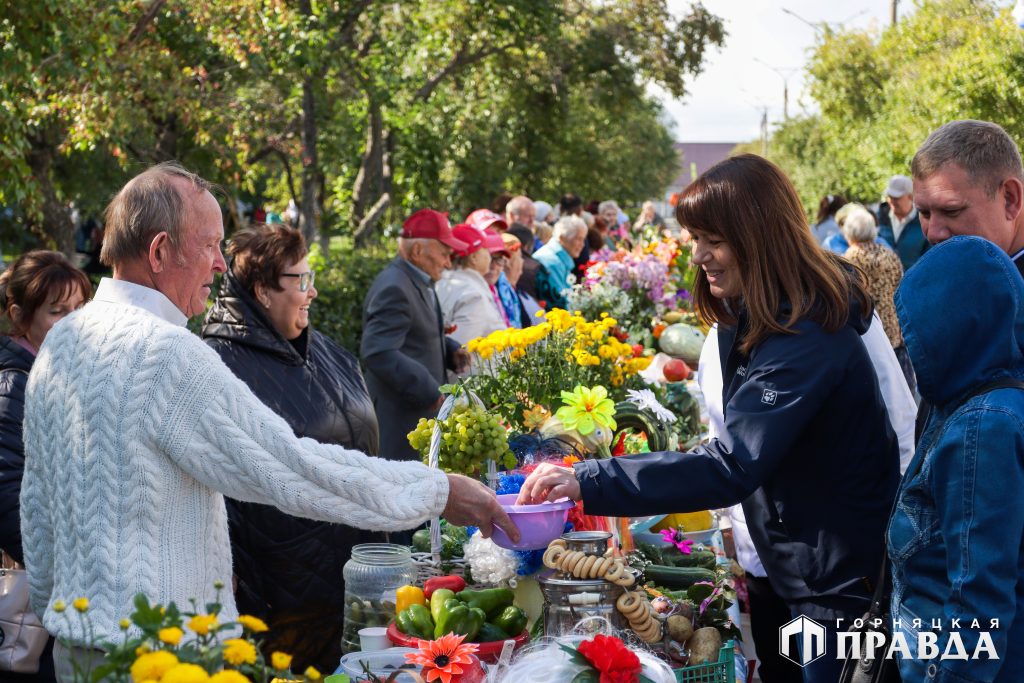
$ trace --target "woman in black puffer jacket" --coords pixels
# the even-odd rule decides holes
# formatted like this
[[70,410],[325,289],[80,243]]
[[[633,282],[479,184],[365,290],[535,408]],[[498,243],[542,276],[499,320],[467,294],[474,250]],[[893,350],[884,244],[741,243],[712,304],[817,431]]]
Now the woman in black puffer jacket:
[[[44,339],[55,323],[84,304],[91,295],[92,287],[86,274],[74,266],[60,253],[37,250],[28,252],[16,259],[0,277],[0,310],[10,328],[8,336],[0,336],[0,548],[7,556],[4,560],[23,564],[19,498],[25,462],[22,432],[24,413],[24,397],[29,373]],[[51,637],[39,659],[39,670],[33,674],[3,671],[0,676],[4,682],[42,683],[56,680],[52,655],[53,641]]]
[[[316,295],[301,233],[283,225],[260,225],[236,232],[227,251],[232,262],[202,329],[203,338],[264,403],[285,419],[297,435],[374,454],[378,452],[378,427],[373,407],[355,357],[327,337],[309,328],[308,309]],[[235,575],[238,582],[236,599],[240,612],[263,617],[272,628],[263,645],[266,655],[278,650],[294,655],[292,670],[303,671],[309,664],[324,672],[334,671],[340,658],[344,600],[343,566],[357,543],[383,541],[383,535],[334,524],[293,517],[267,505],[227,500]]]

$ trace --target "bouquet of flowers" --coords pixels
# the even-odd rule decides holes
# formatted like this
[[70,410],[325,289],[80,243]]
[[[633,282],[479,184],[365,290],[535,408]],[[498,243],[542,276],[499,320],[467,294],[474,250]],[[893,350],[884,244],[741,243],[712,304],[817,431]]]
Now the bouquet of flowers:
[[467,379],[466,384],[488,406],[503,416],[513,428],[528,431],[544,422],[560,404],[563,390],[577,386],[604,386],[613,401],[623,400],[628,389],[646,386],[638,374],[650,365],[651,359],[637,355],[634,348],[613,336],[618,320],[603,313],[596,321],[559,309],[545,313],[545,321],[527,328],[499,330],[485,337],[472,339],[466,349],[478,357],[482,372]]
[[[173,603],[163,606],[150,603],[146,595],[138,594],[134,601],[135,611],[119,623],[125,637],[118,643],[86,643],[102,648],[106,653],[104,660],[94,668],[73,661],[74,679],[83,683],[96,680],[125,681],[163,681],[167,683],[268,683],[272,678],[318,683],[323,674],[309,666],[300,677],[290,673],[292,658],[288,653],[272,652],[268,663],[259,649],[259,636],[268,631],[267,625],[257,617],[242,615],[234,622],[220,622],[220,602],[208,603],[202,611],[193,601],[191,609],[182,611]],[[70,619],[78,618],[81,632],[92,633],[88,616],[89,600],[83,597],[73,600],[74,615],[68,611],[64,601],[55,601],[54,610]],[[215,586],[218,592],[224,587],[219,581]],[[235,636],[223,638],[224,633]]]

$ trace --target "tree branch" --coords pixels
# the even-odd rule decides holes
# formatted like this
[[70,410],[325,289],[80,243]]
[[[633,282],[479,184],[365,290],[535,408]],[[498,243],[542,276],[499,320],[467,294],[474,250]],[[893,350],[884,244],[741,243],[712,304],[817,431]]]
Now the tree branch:
[[153,0],[148,8],[133,28],[125,42],[118,48],[118,53],[131,47],[140,37],[149,24],[153,21],[159,12],[166,3],[166,0]]
[[489,56],[503,52],[513,48],[515,44],[482,48],[474,52],[467,52],[467,46],[463,44],[448,63],[417,90],[413,97],[414,100],[426,101],[440,83],[453,74],[464,68],[482,60]]
[[367,214],[361,221],[354,235],[355,243],[360,246],[365,244],[380,218],[390,203],[391,199],[390,194],[385,191],[380,197]]

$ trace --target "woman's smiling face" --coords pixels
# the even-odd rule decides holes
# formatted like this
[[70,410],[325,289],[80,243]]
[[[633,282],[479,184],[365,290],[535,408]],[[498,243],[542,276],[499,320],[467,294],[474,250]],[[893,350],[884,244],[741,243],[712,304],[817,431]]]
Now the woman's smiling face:
[[693,245],[692,262],[703,270],[708,280],[711,295],[719,299],[738,298],[742,292],[742,278],[739,265],[731,248],[721,235],[690,229]]

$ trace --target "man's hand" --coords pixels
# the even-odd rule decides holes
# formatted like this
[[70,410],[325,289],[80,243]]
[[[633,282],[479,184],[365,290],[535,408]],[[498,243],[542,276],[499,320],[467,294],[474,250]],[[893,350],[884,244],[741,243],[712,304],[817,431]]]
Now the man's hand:
[[492,536],[493,526],[500,526],[514,543],[520,541],[520,533],[507,514],[498,503],[495,493],[485,485],[466,476],[448,473],[449,489],[448,501],[441,515],[451,523],[460,526],[473,525],[479,528],[484,538]]
[[459,348],[453,355],[453,368],[456,373],[461,375],[469,370],[470,364],[470,355],[465,348]]
[[520,491],[517,503],[521,505],[549,502],[568,497],[570,500],[577,501],[581,499],[581,490],[573,468],[568,468],[546,463],[538,466],[526,479]]

